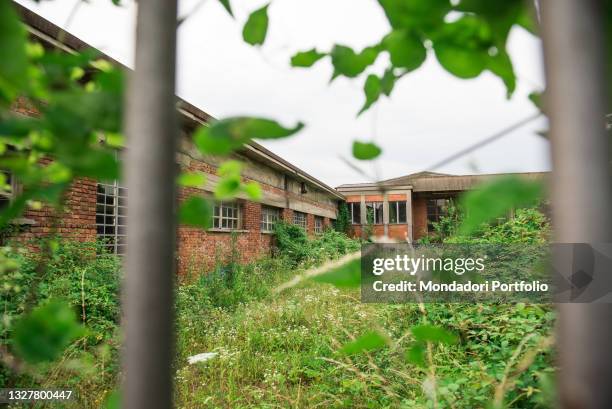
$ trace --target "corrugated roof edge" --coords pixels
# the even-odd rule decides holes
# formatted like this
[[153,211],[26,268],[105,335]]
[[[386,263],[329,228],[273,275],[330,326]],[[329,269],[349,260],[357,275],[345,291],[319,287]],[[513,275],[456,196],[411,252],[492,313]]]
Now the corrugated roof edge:
[[[67,48],[76,51],[81,51],[93,47],[84,41],[64,30],[58,26],[18,3],[13,2],[14,7],[21,16],[23,20],[33,34],[55,46],[65,49]],[[318,187],[339,199],[344,200],[344,196],[335,189],[322,182],[256,142],[250,142],[244,148],[259,155],[260,159],[265,162],[269,162],[271,158],[278,162],[293,174],[306,181]],[[202,124],[206,124],[215,120],[215,118],[192,104],[177,96],[177,108],[181,114]],[[113,64],[130,71],[130,68],[100,51],[100,56]]]

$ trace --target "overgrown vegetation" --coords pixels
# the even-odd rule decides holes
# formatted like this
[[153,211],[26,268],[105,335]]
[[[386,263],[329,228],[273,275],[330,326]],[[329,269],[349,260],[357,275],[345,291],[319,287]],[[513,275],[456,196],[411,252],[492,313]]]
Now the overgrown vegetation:
[[[435,407],[466,408],[496,407],[537,408],[551,407],[553,400],[552,332],[555,316],[550,306],[517,304],[401,304],[362,304],[356,290],[342,289],[307,281],[284,292],[228,308],[207,309],[203,314],[189,310],[181,312],[182,339],[177,367],[176,386],[179,407],[188,408],[213,407],[387,407],[418,408]],[[483,226],[471,239],[480,242],[520,243],[544,240],[548,224],[545,217],[535,209],[523,209],[516,212],[516,217],[498,225]],[[187,363],[187,356],[211,351],[219,355],[207,361],[191,365]],[[465,239],[455,236],[446,236],[446,243]],[[456,231],[461,218],[456,218],[451,230]],[[256,279],[248,282],[261,286],[261,281]],[[298,233],[289,227],[288,236]]]

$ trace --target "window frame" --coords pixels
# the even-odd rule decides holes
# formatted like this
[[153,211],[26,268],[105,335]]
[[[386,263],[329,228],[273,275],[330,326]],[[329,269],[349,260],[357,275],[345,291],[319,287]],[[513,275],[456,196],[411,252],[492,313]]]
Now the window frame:
[[322,234],[324,231],[324,218],[321,216],[314,215],[314,232],[317,234]]
[[262,206],[261,208],[260,227],[260,231],[264,233],[274,233],[274,226],[281,218],[281,209],[277,207],[269,206]]
[[[302,228],[306,231],[307,231],[308,219],[307,214],[303,212],[295,211],[294,209],[292,219],[292,224]],[[297,221],[295,217],[299,215],[301,219],[303,215],[303,222],[301,221]]]
[[[433,232],[434,230],[433,223],[439,222],[440,218],[444,216],[448,215],[448,208],[450,204],[453,199],[452,197],[430,197],[426,199],[426,206],[427,228],[427,232]],[[435,207],[429,205],[433,202],[438,202],[440,201],[444,201],[444,206],[446,206],[446,211],[440,211],[440,204],[436,203]],[[436,212],[430,213],[430,209],[434,209],[434,207]]]
[[[384,224],[384,202],[380,201],[369,201],[371,202],[366,202],[366,224],[367,222],[367,216],[368,208],[372,208],[374,212],[374,216],[373,225],[380,225]],[[380,221],[377,215],[377,210],[380,210]]]
[[[351,222],[352,225],[360,225],[361,223],[361,202],[350,202],[348,203],[349,211],[349,215]],[[357,207],[357,212],[355,212],[355,207]]]
[[[243,215],[241,202],[236,201],[218,201],[213,205],[212,226],[212,230],[225,231],[236,231],[242,229],[242,223]],[[230,211],[235,212],[235,216],[229,216]],[[227,214],[225,214],[224,209],[228,210]],[[225,228],[224,225],[224,221],[227,221]]]
[[[103,247],[113,254],[121,256],[125,254],[127,243],[127,234],[126,230],[127,222],[127,188],[122,185],[117,181],[111,182],[97,182],[96,187],[96,208],[95,212],[96,220],[96,238],[103,241]],[[112,203],[108,203],[107,198],[112,198]],[[100,202],[100,195],[104,198],[104,202]],[[99,206],[103,206],[103,212],[99,211]],[[112,227],[112,232],[108,233],[107,229]],[[111,193],[109,194],[106,188],[111,188]],[[103,222],[99,222],[99,217],[103,218]],[[100,228],[104,229],[102,233],[98,232]],[[109,224],[107,218],[112,218]],[[100,191],[100,187],[104,188],[103,192]],[[111,212],[106,211],[110,208]]]
[[[407,224],[407,201],[389,201],[389,224]],[[392,208],[396,209],[395,210],[396,221],[392,221]],[[400,205],[403,205],[403,211],[400,211]],[[401,220],[403,216],[403,221]]]

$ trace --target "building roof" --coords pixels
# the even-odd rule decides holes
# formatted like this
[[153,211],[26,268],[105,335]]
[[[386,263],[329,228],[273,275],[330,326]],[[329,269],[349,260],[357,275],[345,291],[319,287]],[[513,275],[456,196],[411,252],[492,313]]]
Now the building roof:
[[[78,52],[94,48],[84,41],[73,35],[20,4],[13,2],[14,7],[21,16],[30,34],[52,46],[70,53]],[[244,146],[240,153],[255,160],[262,162],[271,167],[291,175],[298,180],[311,184],[339,199],[345,199],[341,193],[267,149],[257,142],[252,141]],[[215,120],[214,117],[192,104],[177,96],[177,108],[183,119],[198,125],[205,125]],[[109,56],[100,52],[102,58],[127,70],[131,69]]]
[[385,180],[375,183],[347,184],[336,187],[339,191],[344,193],[355,192],[362,190],[367,191],[377,190],[382,191],[396,189],[410,189],[415,192],[441,192],[462,191],[467,190],[480,183],[503,176],[510,175],[515,175],[529,179],[536,180],[544,179],[548,176],[549,172],[504,173],[496,174],[460,175],[455,175],[432,172],[425,171]]

